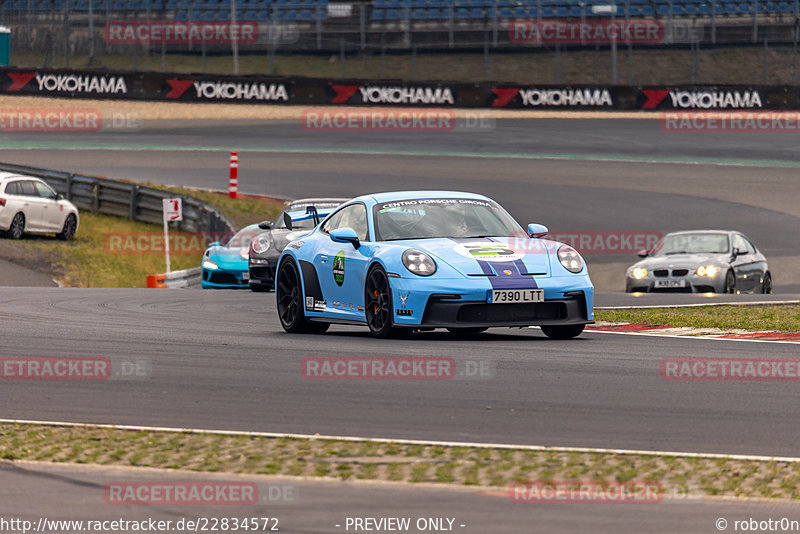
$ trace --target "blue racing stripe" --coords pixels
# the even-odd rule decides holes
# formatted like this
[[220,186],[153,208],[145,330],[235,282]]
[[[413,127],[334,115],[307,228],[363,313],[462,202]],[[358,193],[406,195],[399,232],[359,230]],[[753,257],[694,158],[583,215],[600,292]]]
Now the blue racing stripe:
[[[536,289],[538,286],[533,276],[528,275],[524,276],[520,274],[528,271],[522,259],[510,261],[488,261],[475,259],[484,274],[489,275],[487,277],[493,289]],[[458,243],[477,242],[500,242],[490,238],[449,238],[453,241]]]

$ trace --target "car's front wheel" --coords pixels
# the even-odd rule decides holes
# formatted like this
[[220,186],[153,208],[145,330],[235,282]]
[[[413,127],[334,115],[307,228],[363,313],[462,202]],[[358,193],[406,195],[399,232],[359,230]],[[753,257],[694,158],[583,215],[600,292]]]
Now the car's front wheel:
[[766,273],[763,280],[762,285],[762,294],[772,294],[773,292],[772,281],[770,273]]
[[367,275],[365,286],[365,316],[372,336],[378,338],[387,338],[401,334],[401,329],[392,327],[392,301],[391,290],[386,272],[379,265],[371,267]]
[[57,238],[63,240],[68,241],[73,239],[75,235],[77,228],[77,219],[74,214],[69,214],[66,219],[63,227],[61,232],[57,234]]
[[723,291],[723,293],[732,294],[736,292],[735,285],[736,282],[734,272],[729,270],[726,274]]
[[582,333],[586,325],[580,324],[581,325],[545,326],[541,326],[542,331],[548,338],[561,340],[570,339],[576,337]]
[[313,323],[307,320],[304,314],[303,292],[297,267],[293,259],[287,257],[281,264],[278,270],[276,286],[276,301],[280,322],[285,331],[291,333],[324,333],[330,326],[326,323]]

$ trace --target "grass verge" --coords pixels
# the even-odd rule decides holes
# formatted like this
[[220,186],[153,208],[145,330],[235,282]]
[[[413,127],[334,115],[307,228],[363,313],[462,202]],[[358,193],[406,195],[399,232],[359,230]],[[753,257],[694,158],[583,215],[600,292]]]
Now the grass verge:
[[0,459],[166,468],[205,472],[219,472],[452,484],[466,486],[491,486],[505,489],[514,481],[581,481],[610,482],[645,481],[659,483],[666,497],[677,498],[712,496],[750,497],[800,500],[800,462],[628,454],[565,452],[555,450],[493,449],[489,448],[431,446],[365,441],[280,438],[85,427],[66,427],[32,424],[2,423],[0,427]]
[[[112,287],[135,288],[146,287],[146,275],[165,272],[165,259],[163,251],[163,231],[162,226],[131,221],[125,218],[81,212],[80,228],[74,240],[69,242],[60,241],[51,236],[28,236],[19,242],[0,238],[0,258],[9,260],[52,277],[68,287]],[[230,199],[227,195],[212,192],[159,186],[147,184],[149,186],[195,197],[215,206],[231,218],[238,227],[268,219],[274,219],[283,207],[283,202],[278,200],[251,198]],[[204,248],[202,240],[190,241],[191,245],[171,253],[171,269],[178,270],[199,266]],[[121,246],[115,246],[109,241],[112,236],[146,236],[146,245],[143,252]],[[171,237],[175,236],[178,232],[171,232]]]
[[635,309],[631,310],[595,310],[595,319],[599,321],[622,322],[637,324],[665,324],[677,327],[736,329],[759,331],[800,332],[800,305],[776,305],[774,306],[725,306]]

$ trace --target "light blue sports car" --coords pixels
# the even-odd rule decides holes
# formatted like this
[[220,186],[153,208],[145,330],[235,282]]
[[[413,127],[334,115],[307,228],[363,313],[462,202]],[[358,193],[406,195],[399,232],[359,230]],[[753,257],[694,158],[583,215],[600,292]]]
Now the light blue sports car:
[[292,333],[320,333],[326,331],[331,323],[366,325],[373,336],[382,338],[417,330],[445,328],[455,334],[472,335],[493,327],[521,327],[538,325],[549,338],[566,339],[578,336],[593,319],[593,286],[581,255],[570,246],[542,238],[548,229],[540,224],[529,224],[527,234],[503,208],[487,197],[470,193],[443,191],[404,191],[360,196],[343,204],[310,233],[288,244],[279,258],[276,280],[276,306],[283,329]]
[[251,242],[257,236],[264,231],[256,224],[245,226],[223,244],[219,242],[211,243],[204,253],[202,261],[202,288],[206,289],[215,288],[249,288],[249,280],[248,259]]

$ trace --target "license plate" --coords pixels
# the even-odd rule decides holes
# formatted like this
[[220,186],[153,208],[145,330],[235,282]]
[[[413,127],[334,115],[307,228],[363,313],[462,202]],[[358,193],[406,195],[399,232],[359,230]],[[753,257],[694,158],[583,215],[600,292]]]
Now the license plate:
[[488,303],[494,304],[515,303],[521,303],[544,302],[544,291],[541,289],[520,289],[518,290],[492,290],[488,292]]
[[242,280],[247,281],[250,279],[249,271],[244,271],[242,275]]
[[686,288],[686,280],[656,280],[654,287],[657,288]]

